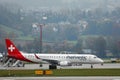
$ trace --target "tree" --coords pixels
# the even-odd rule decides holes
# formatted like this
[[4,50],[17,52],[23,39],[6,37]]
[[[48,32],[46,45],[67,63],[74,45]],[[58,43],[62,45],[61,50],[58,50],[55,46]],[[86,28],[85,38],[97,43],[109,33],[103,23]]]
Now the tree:
[[5,43],[4,45],[3,40],[0,40],[0,53],[5,52],[6,52]]
[[109,39],[108,42],[109,46],[108,44],[108,49],[112,52],[114,57],[118,57],[119,59],[120,55],[120,39],[115,37],[110,37],[112,38],[107,38]]
[[65,31],[65,35],[66,39],[72,41],[73,40],[77,40],[78,38],[79,33],[79,29],[73,25],[68,25],[70,26],[66,28]]
[[32,41],[28,43],[26,43],[26,44],[22,49],[27,52],[33,52],[37,53],[40,52],[40,40],[37,38],[35,38],[34,41]]
[[93,50],[94,52],[95,48],[95,44],[96,38],[94,37],[87,37],[85,40],[84,48]]
[[82,46],[83,40],[82,39],[78,39],[77,43],[74,48],[75,52],[80,53],[82,53]]
[[105,51],[106,49],[106,39],[105,41],[104,37],[100,36],[101,37],[96,38],[95,45],[95,49],[98,53],[98,56],[101,57],[105,57],[106,55]]

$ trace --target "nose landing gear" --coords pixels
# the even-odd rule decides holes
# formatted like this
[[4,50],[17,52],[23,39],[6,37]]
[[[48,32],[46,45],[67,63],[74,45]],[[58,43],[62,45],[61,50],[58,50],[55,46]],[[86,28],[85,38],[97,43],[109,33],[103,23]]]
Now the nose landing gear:
[[92,70],[93,66],[91,63],[91,68]]
[[103,66],[103,63],[100,64]]

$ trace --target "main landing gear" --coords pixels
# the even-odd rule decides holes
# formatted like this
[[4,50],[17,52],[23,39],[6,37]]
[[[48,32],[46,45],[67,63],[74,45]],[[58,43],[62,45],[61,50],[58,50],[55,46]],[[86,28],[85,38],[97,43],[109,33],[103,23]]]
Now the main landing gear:
[[43,67],[42,63],[41,65],[40,63],[40,67]]
[[57,65],[49,65],[49,69],[57,69]]
[[[49,68],[50,69],[57,69],[57,65],[51,65],[50,63]],[[42,63],[41,65],[40,63],[39,67],[43,67]]]

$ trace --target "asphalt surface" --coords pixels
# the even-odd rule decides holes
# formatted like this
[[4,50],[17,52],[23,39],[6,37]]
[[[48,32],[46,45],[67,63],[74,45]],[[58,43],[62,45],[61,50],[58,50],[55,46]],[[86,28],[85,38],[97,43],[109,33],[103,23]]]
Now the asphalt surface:
[[[44,64],[43,67],[40,67],[39,64],[25,64],[25,67],[5,67],[2,65],[0,65],[0,69],[48,69],[49,68],[48,64]],[[106,68],[104,69],[111,68],[120,68],[120,63],[107,63],[103,65],[97,64],[93,65],[93,68],[103,68],[101,69]],[[91,68],[91,65],[89,64],[84,64],[81,66],[73,66],[61,67],[59,66],[56,68],[61,69],[59,68],[66,69],[75,69],[73,68],[77,69],[80,68],[78,69],[83,69],[87,68],[87,69]]]
[[108,77],[110,76],[105,77],[101,76],[102,77],[0,77],[0,80],[120,80],[120,77]]
[[[0,80],[120,80],[120,76],[106,76],[108,77],[102,76],[96,76],[98,77],[94,76],[90,77],[88,76],[86,77],[0,77]],[[48,64],[44,64],[43,67],[39,67],[39,64],[26,64],[25,67],[3,67],[2,63],[1,65],[0,63],[0,69],[6,69],[4,70],[15,69],[48,69]],[[109,68],[120,68],[120,63],[107,63],[103,65],[103,66],[99,64],[96,64],[95,63],[94,68],[106,68],[104,69]],[[67,69],[80,68],[80,69],[91,68],[90,66],[92,65],[88,64],[84,64],[81,66],[73,66],[63,67],[61,68]],[[60,68],[59,66],[58,69]]]

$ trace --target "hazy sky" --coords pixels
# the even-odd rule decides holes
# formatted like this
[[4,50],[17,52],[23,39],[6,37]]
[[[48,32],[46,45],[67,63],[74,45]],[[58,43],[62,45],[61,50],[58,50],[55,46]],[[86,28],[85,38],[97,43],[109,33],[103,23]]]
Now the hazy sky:
[[100,4],[103,4],[113,1],[115,1],[117,5],[119,1],[120,3],[120,0],[0,0],[0,3],[4,4],[5,3],[16,4],[23,7],[27,8],[31,8],[35,7],[33,8],[40,7],[49,7],[47,8],[54,7],[74,7],[72,8],[77,7],[79,7],[84,8],[82,7],[86,8],[87,6],[87,8],[95,6],[103,6]]

